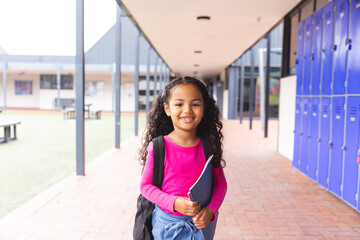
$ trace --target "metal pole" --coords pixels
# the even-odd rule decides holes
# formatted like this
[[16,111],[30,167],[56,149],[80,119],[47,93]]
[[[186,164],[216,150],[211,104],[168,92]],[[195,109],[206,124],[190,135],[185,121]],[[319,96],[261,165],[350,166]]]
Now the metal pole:
[[57,111],[60,112],[60,94],[61,82],[60,63],[58,63],[57,68]]
[[241,59],[241,79],[240,96],[240,124],[242,124],[243,114],[244,97],[244,89],[245,73],[245,65],[244,56],[242,56]]
[[112,81],[111,85],[112,87],[111,86],[112,92],[112,113],[116,112],[115,111],[115,77],[116,67],[116,63],[113,63],[113,65],[111,77],[111,81]]
[[3,111],[6,111],[7,109],[7,81],[7,64],[5,60],[3,63],[3,96],[4,98]]
[[161,91],[162,91],[164,87],[165,75],[165,67],[164,69],[165,65],[163,60],[162,62],[161,69],[161,83],[160,81],[161,85],[160,87]]
[[265,96],[265,120],[264,133],[264,137],[267,138],[268,134],[268,127],[269,109],[269,96],[270,78],[270,56],[271,52],[270,48],[271,38],[270,34],[268,34],[267,39],[267,46],[266,65],[266,77]]
[[163,66],[163,62],[161,59],[161,63],[159,67],[160,68],[159,71],[159,92],[161,92],[162,88],[163,74],[162,68]]
[[238,117],[238,111],[239,95],[239,67],[236,67],[235,77],[236,75],[235,82],[235,101],[234,116],[236,120]]
[[141,35],[140,31],[138,31],[138,35],[136,40],[135,63],[135,136],[138,136],[138,124],[139,106],[139,57],[140,39]]
[[154,78],[154,101],[155,101],[157,94],[157,69],[158,57],[156,53],[155,56],[155,63]]
[[119,149],[120,147],[120,129],[121,125],[120,121],[121,113],[120,115],[121,105],[121,12],[120,7],[121,6],[117,5],[116,18],[116,26],[115,47],[115,66],[116,64],[115,71],[115,148]]
[[85,159],[84,128],[84,79],[85,74],[84,70],[84,0],[76,0],[76,62],[75,70],[76,82],[76,167],[77,175],[85,176]]
[[264,130],[265,120],[265,82],[266,80],[264,74],[264,61],[263,54],[265,50],[266,49],[260,48],[258,50],[259,61],[258,70],[260,81],[260,104],[259,102],[260,108],[260,115],[261,129]]
[[167,79],[166,83],[167,85],[170,81],[170,70],[171,69],[167,68]]
[[147,67],[146,84],[146,124],[148,121],[149,108],[150,102],[149,104],[150,98],[150,70],[151,52],[151,47],[149,44],[148,52],[147,63]]
[[235,67],[230,67],[228,70],[228,75],[229,79],[228,84],[228,93],[229,91],[228,98],[228,119],[234,119],[234,115],[235,109],[234,111],[235,91],[235,79],[236,71]]
[[251,129],[252,129],[252,125],[253,111],[254,93],[254,51],[252,47],[251,50],[251,67],[250,84],[250,93],[249,110],[250,128]]

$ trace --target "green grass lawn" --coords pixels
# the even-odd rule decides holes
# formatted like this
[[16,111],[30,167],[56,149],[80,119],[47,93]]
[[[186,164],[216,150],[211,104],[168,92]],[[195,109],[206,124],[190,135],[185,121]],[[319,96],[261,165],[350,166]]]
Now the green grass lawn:
[[[22,122],[17,127],[17,135],[18,139],[4,144],[0,144],[0,219],[18,207],[48,188],[76,171],[75,146],[76,137],[75,132],[75,120],[64,120],[61,113],[51,112],[8,111],[0,114],[0,122],[5,122],[9,120],[18,120]],[[103,113],[100,120],[85,120],[85,154],[86,164],[95,158],[115,145],[115,115]],[[130,114],[122,114],[121,119],[121,142],[134,135],[134,115]],[[139,117],[139,129],[145,128],[145,115],[141,114]],[[3,131],[0,131],[0,137],[3,137]]]

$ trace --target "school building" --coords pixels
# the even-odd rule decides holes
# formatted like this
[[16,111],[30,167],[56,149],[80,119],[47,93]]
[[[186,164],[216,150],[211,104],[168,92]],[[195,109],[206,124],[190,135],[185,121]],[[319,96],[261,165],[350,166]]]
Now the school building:
[[[120,86],[121,105],[118,111],[131,111],[137,113],[139,109],[146,109],[151,103],[155,94],[161,90],[166,82],[179,75],[189,75],[202,79],[216,100],[225,119],[250,120],[250,129],[253,118],[261,118],[265,138],[268,130],[268,121],[274,119],[279,121],[278,141],[278,152],[292,161],[294,167],[355,209],[360,211],[360,121],[360,69],[359,65],[360,47],[360,0],[329,0],[254,1],[223,1],[209,1],[206,8],[197,1],[175,2],[117,0],[118,5],[117,22],[85,55],[84,99],[102,110],[115,111],[117,102],[116,87]],[[75,85],[75,62],[78,56],[12,56],[2,50],[0,57],[1,66],[0,103],[1,108],[26,108],[55,109],[76,101]],[[59,106],[56,99],[62,99]],[[228,9],[227,4],[234,6]]]

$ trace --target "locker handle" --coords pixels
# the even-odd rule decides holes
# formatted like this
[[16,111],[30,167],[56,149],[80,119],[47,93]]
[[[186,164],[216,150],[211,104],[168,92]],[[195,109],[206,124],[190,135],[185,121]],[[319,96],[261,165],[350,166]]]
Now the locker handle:
[[333,145],[334,144],[330,143],[328,145],[328,149],[331,149]]
[[344,145],[340,148],[345,151],[346,150],[346,146]]
[[310,58],[313,62],[314,58],[314,54],[312,53]]
[[307,137],[308,138],[310,139],[311,137],[310,133]]
[[319,138],[317,138],[317,142],[321,142],[321,139]]
[[301,132],[298,134],[301,136],[304,134]]
[[337,47],[337,45],[335,43],[332,48],[332,51],[336,51]]
[[351,48],[352,44],[351,46],[352,40],[351,39],[347,39],[346,42],[347,50],[351,50]]

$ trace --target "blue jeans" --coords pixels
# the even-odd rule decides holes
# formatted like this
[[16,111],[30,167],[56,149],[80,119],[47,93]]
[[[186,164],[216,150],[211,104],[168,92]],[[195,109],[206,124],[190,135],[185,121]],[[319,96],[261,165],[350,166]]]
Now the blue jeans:
[[197,229],[194,225],[192,221],[192,217],[188,216],[178,216],[169,214],[164,212],[156,205],[152,215],[152,222],[153,228],[152,233],[155,240],[202,240],[204,239],[201,231]]

